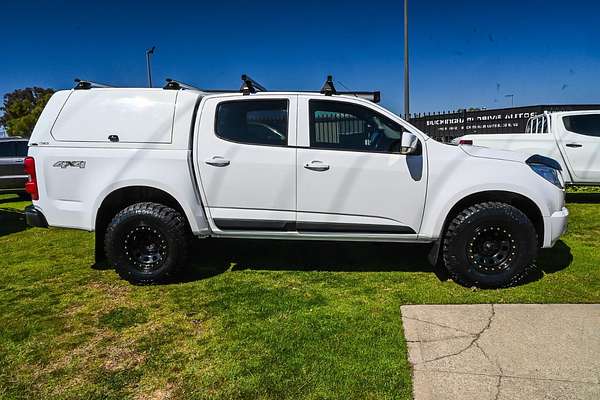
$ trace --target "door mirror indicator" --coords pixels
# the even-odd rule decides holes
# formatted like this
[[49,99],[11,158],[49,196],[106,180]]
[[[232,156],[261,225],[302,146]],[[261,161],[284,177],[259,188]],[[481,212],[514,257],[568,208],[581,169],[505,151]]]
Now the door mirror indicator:
[[418,145],[419,141],[417,136],[410,132],[403,132],[402,134],[400,150],[400,154],[407,155],[416,153],[418,149]]

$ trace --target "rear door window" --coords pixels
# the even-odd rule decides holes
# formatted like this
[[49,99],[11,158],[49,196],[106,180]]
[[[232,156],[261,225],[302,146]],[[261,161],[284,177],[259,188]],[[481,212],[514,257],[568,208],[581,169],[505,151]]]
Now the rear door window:
[[217,110],[215,131],[217,136],[223,139],[239,143],[276,146],[286,146],[288,142],[288,100],[244,100],[242,101],[231,101],[220,103]]

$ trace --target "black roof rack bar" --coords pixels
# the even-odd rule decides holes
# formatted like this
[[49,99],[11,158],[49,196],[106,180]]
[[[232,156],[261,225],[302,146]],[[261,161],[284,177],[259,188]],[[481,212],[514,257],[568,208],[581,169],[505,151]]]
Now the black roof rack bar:
[[249,76],[245,74],[244,73],[241,77],[242,83],[240,90],[244,95],[249,95],[250,93],[254,93],[257,91],[267,92],[267,89],[254,80]]
[[338,94],[333,83],[333,79],[332,75],[328,75],[326,80],[320,91],[321,94],[325,94],[326,96],[330,96],[334,94]]
[[328,75],[326,80],[320,92],[321,94],[325,94],[326,96],[339,95],[347,95],[356,97],[371,101],[375,103],[380,103],[381,95],[379,91],[370,92],[366,91],[346,91],[338,92],[335,87],[333,81],[332,75]]
[[204,91],[201,89],[193,86],[170,78],[166,78],[166,85],[162,88],[165,89],[177,90],[182,89],[200,91]]
[[239,93],[239,90],[221,89],[203,89],[169,78],[166,79],[167,82],[163,89],[170,90],[191,90],[199,92],[205,95],[223,93]]
[[109,88],[114,86],[112,86],[95,82],[88,80],[83,80],[75,77],[74,81],[76,84],[73,89],[76,90],[84,90],[94,88]]
[[375,103],[379,103],[381,99],[381,95],[380,91],[375,91],[371,92],[367,91],[346,91],[344,92],[338,92],[335,94],[341,95],[345,95],[352,96],[370,101]]
[[239,90],[231,89],[203,89],[202,91],[209,94],[229,93],[237,93],[241,92]]

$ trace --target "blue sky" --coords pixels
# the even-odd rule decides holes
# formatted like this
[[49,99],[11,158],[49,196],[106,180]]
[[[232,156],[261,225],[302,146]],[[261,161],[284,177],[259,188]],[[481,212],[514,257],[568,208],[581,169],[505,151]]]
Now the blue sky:
[[[73,78],[80,77],[123,86],[142,86],[146,84],[144,49],[157,45],[153,61],[154,81],[161,85],[167,76],[207,88],[238,88],[240,73],[247,73],[270,89],[319,89],[327,74],[334,74],[334,79],[355,90],[382,90],[382,104],[397,112],[402,111],[403,25],[402,0],[390,1],[189,1],[22,1],[4,2],[2,6],[0,53],[0,94],[24,86],[71,88]],[[600,103],[600,1],[439,1],[411,0],[411,111],[420,112],[448,110],[471,106],[492,108],[510,106],[507,94],[515,94],[515,105],[558,103]]]

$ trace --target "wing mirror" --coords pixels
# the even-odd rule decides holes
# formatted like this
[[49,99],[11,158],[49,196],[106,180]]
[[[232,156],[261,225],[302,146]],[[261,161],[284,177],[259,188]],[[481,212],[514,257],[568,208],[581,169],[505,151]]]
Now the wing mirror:
[[418,148],[419,141],[417,136],[410,132],[402,132],[402,134],[400,150],[400,154],[407,155],[413,154],[417,152]]

